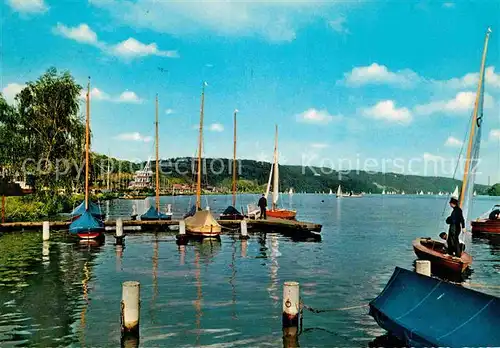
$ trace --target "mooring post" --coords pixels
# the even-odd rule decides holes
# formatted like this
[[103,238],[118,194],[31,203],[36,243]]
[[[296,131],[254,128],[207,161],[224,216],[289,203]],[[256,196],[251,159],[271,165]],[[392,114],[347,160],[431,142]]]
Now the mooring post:
[[179,232],[177,236],[176,237],[178,246],[179,245],[183,245],[187,243],[187,238],[188,240],[186,233],[185,221],[184,220],[180,220],[179,223]]
[[242,221],[241,219],[240,226],[241,232],[240,239],[247,239],[249,238],[247,228],[247,222],[244,218]]
[[415,265],[416,271],[419,275],[420,274],[431,277],[431,262],[428,260],[417,260]]
[[121,330],[122,334],[131,334],[139,336],[140,307],[140,283],[137,281],[125,281],[122,285],[121,317]]
[[44,221],[42,227],[42,240],[44,241],[48,241],[50,238],[50,225],[49,221]]
[[284,345],[288,347],[294,347],[298,346],[298,327],[299,323],[300,301],[299,283],[294,281],[284,282],[283,292],[282,319],[283,337]]
[[117,218],[116,223],[116,233],[115,235],[116,245],[122,245],[123,243],[124,236],[123,233],[123,223],[122,218]]
[[172,205],[171,204],[167,204],[167,211],[166,209],[167,214],[170,214],[171,213],[171,209]]
[[136,205],[134,204],[133,203],[132,210],[131,220],[136,220],[137,216]]

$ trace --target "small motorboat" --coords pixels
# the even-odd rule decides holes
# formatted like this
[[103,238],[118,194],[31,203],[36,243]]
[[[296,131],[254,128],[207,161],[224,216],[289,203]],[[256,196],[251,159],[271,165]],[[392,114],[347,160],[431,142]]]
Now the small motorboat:
[[431,266],[433,270],[444,272],[449,271],[447,272],[462,274],[472,263],[472,257],[464,251],[462,253],[460,258],[449,255],[445,252],[447,251],[444,243],[428,238],[418,238],[413,241],[413,246],[415,254],[417,255],[419,259],[427,260],[431,261]]
[[484,214],[479,218],[471,222],[473,236],[489,235],[487,234],[494,235],[500,235],[500,204],[492,206],[494,207]]

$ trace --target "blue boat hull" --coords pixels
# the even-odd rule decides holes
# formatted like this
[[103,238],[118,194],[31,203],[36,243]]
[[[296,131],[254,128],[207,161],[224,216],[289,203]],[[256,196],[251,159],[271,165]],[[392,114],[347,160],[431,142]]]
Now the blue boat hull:
[[382,293],[370,303],[370,314],[380,326],[410,346],[416,347],[441,346],[452,347],[475,346],[500,346],[500,299],[496,297],[472,290],[437,279],[420,275],[414,272],[403,269],[397,267]]

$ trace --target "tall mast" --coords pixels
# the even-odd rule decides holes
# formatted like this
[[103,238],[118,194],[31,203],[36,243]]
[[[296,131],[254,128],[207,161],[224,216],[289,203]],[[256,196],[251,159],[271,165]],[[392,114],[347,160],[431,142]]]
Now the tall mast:
[[89,206],[89,146],[90,138],[89,140],[90,117],[90,76],[88,80],[86,100],[86,126],[85,149],[85,209],[88,210]]
[[107,174],[107,189],[109,192],[110,188],[110,159],[109,148],[108,150],[108,157]]
[[238,110],[236,109],[235,108],[234,115],[234,136],[233,140],[234,144],[233,153],[233,163],[232,190],[232,206],[234,207],[236,204],[236,156],[236,152],[237,146],[236,148],[237,134],[237,114]]
[[478,109],[482,92],[484,75],[487,52],[489,37],[492,29],[488,28],[485,38],[485,40],[481,64],[478,85],[476,95],[470,132],[466,158],[465,167],[460,197],[460,207],[463,207],[470,172],[470,168],[471,155],[476,127],[477,124],[479,127],[478,118]]
[[276,124],[275,133],[275,142],[274,155],[274,159],[273,186],[272,206],[273,207],[271,208],[276,209],[276,204],[278,199],[279,189],[279,178],[278,157],[278,127]]
[[197,181],[196,202],[196,209],[199,210],[201,209],[201,156],[202,152],[203,132],[203,128],[204,106],[204,97],[206,82],[203,82],[202,89],[201,101],[200,114],[199,137],[198,156]]
[[158,94],[156,94],[156,98],[155,119],[155,129],[156,157],[156,210],[159,214],[160,210],[160,206],[159,189],[159,148],[158,144],[159,140],[158,123]]

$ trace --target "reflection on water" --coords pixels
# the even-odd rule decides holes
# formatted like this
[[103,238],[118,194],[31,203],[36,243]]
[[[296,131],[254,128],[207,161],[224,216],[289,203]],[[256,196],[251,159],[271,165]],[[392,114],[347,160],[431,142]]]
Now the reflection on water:
[[[221,240],[190,241],[185,245],[177,245],[174,233],[128,233],[125,246],[115,245],[112,236],[101,242],[78,243],[63,234],[54,233],[48,242],[41,242],[41,233],[7,233],[0,237],[0,346],[20,345],[35,346],[120,346],[119,313],[122,281],[137,280],[141,283],[141,345],[146,347],[231,345],[238,346],[278,346],[283,344],[281,326],[281,294],[283,280],[300,281],[302,296],[305,304],[316,309],[354,307],[350,310],[327,312],[320,314],[306,313],[300,341],[301,346],[372,346],[391,345],[380,338],[384,333],[368,315],[365,305],[381,292],[396,265],[411,269],[415,257],[411,248],[411,241],[418,236],[432,235],[437,223],[428,217],[442,208],[442,202],[434,198],[416,198],[368,197],[339,201],[334,196],[296,195],[292,201],[301,219],[323,223],[323,241],[319,243],[305,243],[274,233],[266,234],[252,231],[247,241],[233,236],[222,236]],[[500,296],[500,242],[489,239],[474,239],[471,248],[474,259],[473,271],[465,286]],[[110,216],[130,214],[131,201],[109,203]],[[214,210],[226,208],[228,202],[223,197],[210,204]],[[174,211],[183,211],[182,198],[177,197]],[[492,202],[486,201],[476,206],[479,212],[488,208]],[[360,210],[370,219],[359,219]]]

